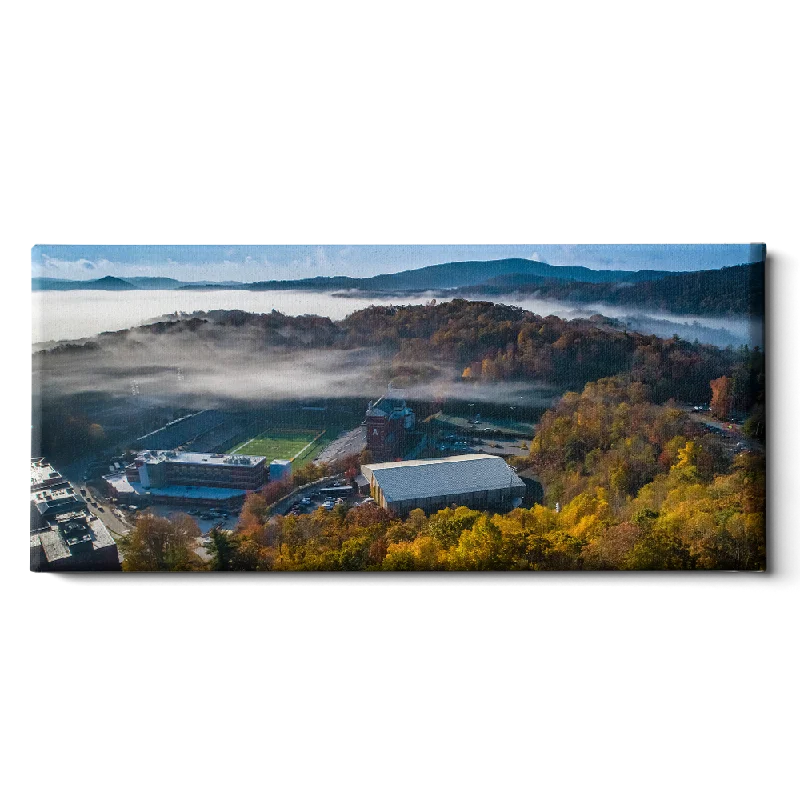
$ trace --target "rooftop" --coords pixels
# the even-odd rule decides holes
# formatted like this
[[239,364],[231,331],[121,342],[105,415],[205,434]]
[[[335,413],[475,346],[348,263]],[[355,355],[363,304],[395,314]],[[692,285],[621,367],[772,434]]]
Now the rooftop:
[[440,459],[425,459],[364,465],[361,471],[368,477],[373,474],[387,502],[419,499],[517,487],[524,487],[524,483],[500,456],[481,454],[467,454]]
[[180,485],[153,487],[146,489],[138,482],[130,481],[124,473],[104,476],[104,480],[118,492],[124,495],[135,495],[140,496],[188,499],[207,500],[218,500],[222,501],[240,497],[246,494],[245,490],[200,486],[184,486]]
[[43,515],[63,506],[78,505],[83,505],[84,501],[82,497],[75,492],[72,486],[68,483],[64,483],[40,489],[31,493],[31,501],[35,506],[39,513]]
[[232,466],[254,466],[265,461],[265,456],[252,456],[237,454],[217,454],[186,452],[175,450],[147,450],[138,454],[137,459],[141,459],[147,464],[154,464],[164,462],[191,464],[202,464]]
[[407,405],[404,399],[383,396],[373,403],[368,406],[367,416],[380,416],[397,417],[410,415],[414,413]]
[[[91,549],[98,550],[116,544],[101,519],[79,512],[72,514],[66,514],[58,517],[55,524],[44,531],[32,534],[30,543],[32,548],[40,543],[48,562],[69,558],[73,555],[65,538],[69,539],[73,531],[72,526],[75,526],[73,540],[81,539],[91,540]],[[60,532],[58,522],[64,530]]]
[[65,481],[64,477],[45,459],[39,458],[31,460],[31,491],[33,492],[41,488]]

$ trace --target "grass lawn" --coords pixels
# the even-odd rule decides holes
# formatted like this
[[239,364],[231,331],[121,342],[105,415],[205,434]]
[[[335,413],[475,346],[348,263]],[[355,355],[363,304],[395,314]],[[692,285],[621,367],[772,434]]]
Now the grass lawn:
[[321,404],[326,407],[324,411],[307,410],[295,405],[287,404],[283,407],[258,409],[250,414],[246,425],[242,426],[239,440],[231,439],[227,452],[247,455],[262,455],[269,461],[276,459],[293,459],[292,468],[294,472],[311,462],[340,434],[357,426],[363,418],[367,400],[347,403],[337,401],[328,410],[326,401]]
[[293,462],[293,470],[296,470],[313,461],[326,446],[335,439],[338,431],[334,430],[327,430],[299,457]]
[[322,431],[310,430],[279,430],[269,429],[246,441],[241,443],[229,451],[236,454],[265,456],[269,459],[292,459]]

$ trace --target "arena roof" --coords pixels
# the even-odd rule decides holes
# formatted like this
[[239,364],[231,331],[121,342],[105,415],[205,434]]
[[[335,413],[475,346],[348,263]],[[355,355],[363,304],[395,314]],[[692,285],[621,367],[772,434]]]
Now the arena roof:
[[362,471],[368,478],[373,474],[387,502],[395,502],[450,495],[457,495],[516,487],[524,487],[524,483],[501,457],[487,454],[468,454],[439,459],[429,459],[379,463],[362,466]]

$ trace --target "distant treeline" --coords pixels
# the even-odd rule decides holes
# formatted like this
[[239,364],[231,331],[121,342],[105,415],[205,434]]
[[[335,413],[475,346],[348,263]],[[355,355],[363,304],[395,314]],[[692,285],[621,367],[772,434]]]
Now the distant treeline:
[[751,315],[762,318],[764,311],[764,263],[753,263],[706,271],[674,273],[650,281],[605,283],[571,281],[522,275],[505,275],[479,285],[463,288],[463,292],[503,295],[515,293],[577,303],[605,303],[611,305],[654,309],[682,314],[713,315]]

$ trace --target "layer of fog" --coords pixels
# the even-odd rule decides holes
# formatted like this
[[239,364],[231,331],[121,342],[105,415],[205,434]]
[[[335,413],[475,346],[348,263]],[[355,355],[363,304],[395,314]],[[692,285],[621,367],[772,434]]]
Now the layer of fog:
[[[226,408],[231,403],[263,403],[292,399],[378,397],[385,392],[392,378],[392,356],[380,348],[328,349],[265,347],[259,330],[254,327],[227,328],[224,336],[210,339],[188,331],[161,335],[139,330],[101,342],[99,348],[74,348],[37,355],[34,360],[34,393],[52,399],[99,391],[112,399],[195,408]],[[473,384],[459,380],[460,374],[449,364],[434,362],[413,364],[424,378],[392,382],[410,400],[458,399],[534,407],[548,407],[560,392],[546,385],[534,383]]]
[[489,299],[495,302],[518,306],[542,316],[552,314],[567,320],[599,314],[616,320],[630,329],[646,334],[652,334],[662,338],[669,338],[677,334],[681,339],[724,347],[730,346],[737,347],[744,344],[763,346],[763,336],[760,323],[743,316],[719,317],[674,314],[663,311],[609,305],[602,303],[571,304],[558,301],[521,296],[494,296]]
[[[199,310],[223,309],[267,313],[274,309],[288,315],[314,314],[340,320],[352,312],[370,305],[401,305],[426,303],[433,299],[444,301],[453,297],[437,294],[394,297],[388,296],[366,297],[357,293],[343,292],[214,290],[146,291],[135,290],[126,292],[82,291],[50,291],[33,293],[33,343],[41,343],[87,338],[102,332],[127,329],[175,312],[190,313]],[[633,330],[666,338],[676,334],[683,339],[721,346],[762,343],[761,326],[745,317],[716,317],[677,315],[651,310],[608,306],[601,303],[579,305],[530,297],[511,296],[479,298],[518,306],[543,316],[552,314],[567,319],[590,316],[596,313],[619,320]]]

